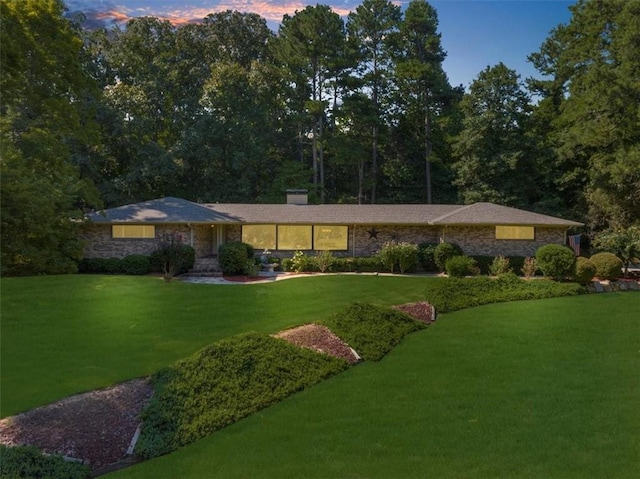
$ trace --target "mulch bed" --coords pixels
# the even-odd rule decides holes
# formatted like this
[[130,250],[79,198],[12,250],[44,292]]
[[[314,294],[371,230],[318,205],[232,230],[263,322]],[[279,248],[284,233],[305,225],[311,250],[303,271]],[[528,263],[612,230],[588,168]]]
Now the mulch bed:
[[151,397],[153,389],[146,379],[136,379],[113,387],[72,396],[56,403],[35,409],[0,421],[0,443],[10,446],[32,445],[47,453],[57,454],[84,461],[96,473],[126,458],[126,453],[137,428],[140,424],[139,415],[143,408]]
[[394,306],[394,308],[399,310],[413,317],[414,319],[430,324],[436,321],[436,314],[435,310],[432,305],[426,302],[418,302],[414,303],[408,303],[401,305]]
[[333,333],[325,326],[314,324],[308,324],[302,326],[283,331],[274,335],[275,337],[283,339],[298,346],[310,349],[336,357],[345,359],[348,363],[353,364],[361,359],[354,350],[346,343]]

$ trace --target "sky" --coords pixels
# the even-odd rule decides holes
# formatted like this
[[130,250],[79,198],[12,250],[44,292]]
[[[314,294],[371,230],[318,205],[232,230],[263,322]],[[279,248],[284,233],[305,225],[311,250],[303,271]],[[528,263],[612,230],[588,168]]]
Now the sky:
[[[430,0],[430,4],[437,10],[442,44],[447,54],[443,67],[452,86],[463,85],[466,89],[483,69],[501,62],[521,75],[521,80],[540,76],[527,59],[528,55],[537,51],[552,29],[562,23],[567,24],[572,16],[568,6],[575,4],[574,0]],[[293,15],[296,11],[317,3],[329,5],[338,15],[345,16],[360,4],[362,0],[330,0],[317,2],[301,0],[65,0],[70,12],[80,11],[87,16],[87,26],[112,26],[118,23],[123,24],[133,17],[154,16],[166,19],[177,25],[199,21],[209,14],[230,9],[258,14],[266,19],[270,28],[276,31],[284,14]],[[409,0],[394,1],[404,9]]]

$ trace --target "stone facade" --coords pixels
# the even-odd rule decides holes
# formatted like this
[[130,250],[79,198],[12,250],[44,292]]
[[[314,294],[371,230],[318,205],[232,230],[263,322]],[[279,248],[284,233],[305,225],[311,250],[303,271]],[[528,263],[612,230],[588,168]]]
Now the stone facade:
[[[337,256],[371,256],[377,253],[386,242],[393,240],[418,244],[424,242],[437,243],[441,241],[456,243],[462,248],[465,254],[494,256],[498,255],[513,256],[533,256],[540,246],[552,243],[565,244],[564,228],[535,228],[535,240],[495,240],[495,227],[491,226],[466,227],[462,226],[449,226],[445,228],[432,226],[349,226],[347,251],[332,251]],[[112,238],[110,225],[85,225],[78,234],[85,243],[85,258],[96,258],[123,257],[131,254],[151,254],[158,246],[156,239],[128,239]],[[156,238],[165,233],[177,231],[183,235],[184,242],[193,246],[196,251],[196,258],[216,256],[219,242],[242,241],[242,225],[156,225]],[[292,257],[293,251],[273,251],[272,254],[282,257]]]
[[541,246],[554,243],[559,244],[565,244],[565,234],[563,228],[545,228],[535,227],[535,240],[496,240],[495,235],[495,226],[487,226],[470,227],[463,226],[449,226],[441,230],[440,241],[458,244],[467,255],[478,255],[495,256],[499,255],[510,256],[534,256],[537,249]]

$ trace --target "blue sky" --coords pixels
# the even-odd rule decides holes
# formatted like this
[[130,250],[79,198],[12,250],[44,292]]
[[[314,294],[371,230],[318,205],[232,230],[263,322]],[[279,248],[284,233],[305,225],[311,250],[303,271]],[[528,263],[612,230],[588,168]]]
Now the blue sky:
[[[444,63],[444,68],[452,85],[463,85],[467,87],[480,71],[501,61],[508,67],[517,71],[523,80],[530,76],[540,76],[526,60],[529,54],[535,52],[547,37],[551,29],[561,23],[568,23],[571,15],[568,7],[576,1],[562,0],[431,0],[431,5],[435,7],[438,13],[443,46],[448,55]],[[71,0],[65,0],[71,11],[82,11],[95,24],[112,25],[116,22],[124,22],[133,17],[148,15],[165,18],[176,24],[198,21],[208,14],[229,9],[257,13],[265,18],[272,29],[277,30],[278,24],[284,14],[292,14],[310,4],[321,3],[330,5],[337,14],[346,15],[360,4],[360,0],[333,0],[316,2],[301,0]],[[404,7],[409,3],[403,0],[397,3]]]

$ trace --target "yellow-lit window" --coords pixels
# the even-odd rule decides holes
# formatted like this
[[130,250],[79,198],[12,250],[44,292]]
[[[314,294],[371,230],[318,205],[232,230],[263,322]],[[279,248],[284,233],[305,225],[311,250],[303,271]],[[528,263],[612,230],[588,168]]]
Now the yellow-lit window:
[[314,227],[314,250],[348,250],[348,226],[338,226],[316,225]]
[[155,226],[151,225],[112,225],[112,238],[132,238],[155,239]]
[[535,240],[535,228],[530,226],[496,226],[496,239],[503,240]]
[[276,225],[242,225],[242,242],[249,244],[257,249],[276,249]]
[[308,250],[312,249],[312,225],[277,225],[278,237],[278,244],[277,249],[282,250]]

